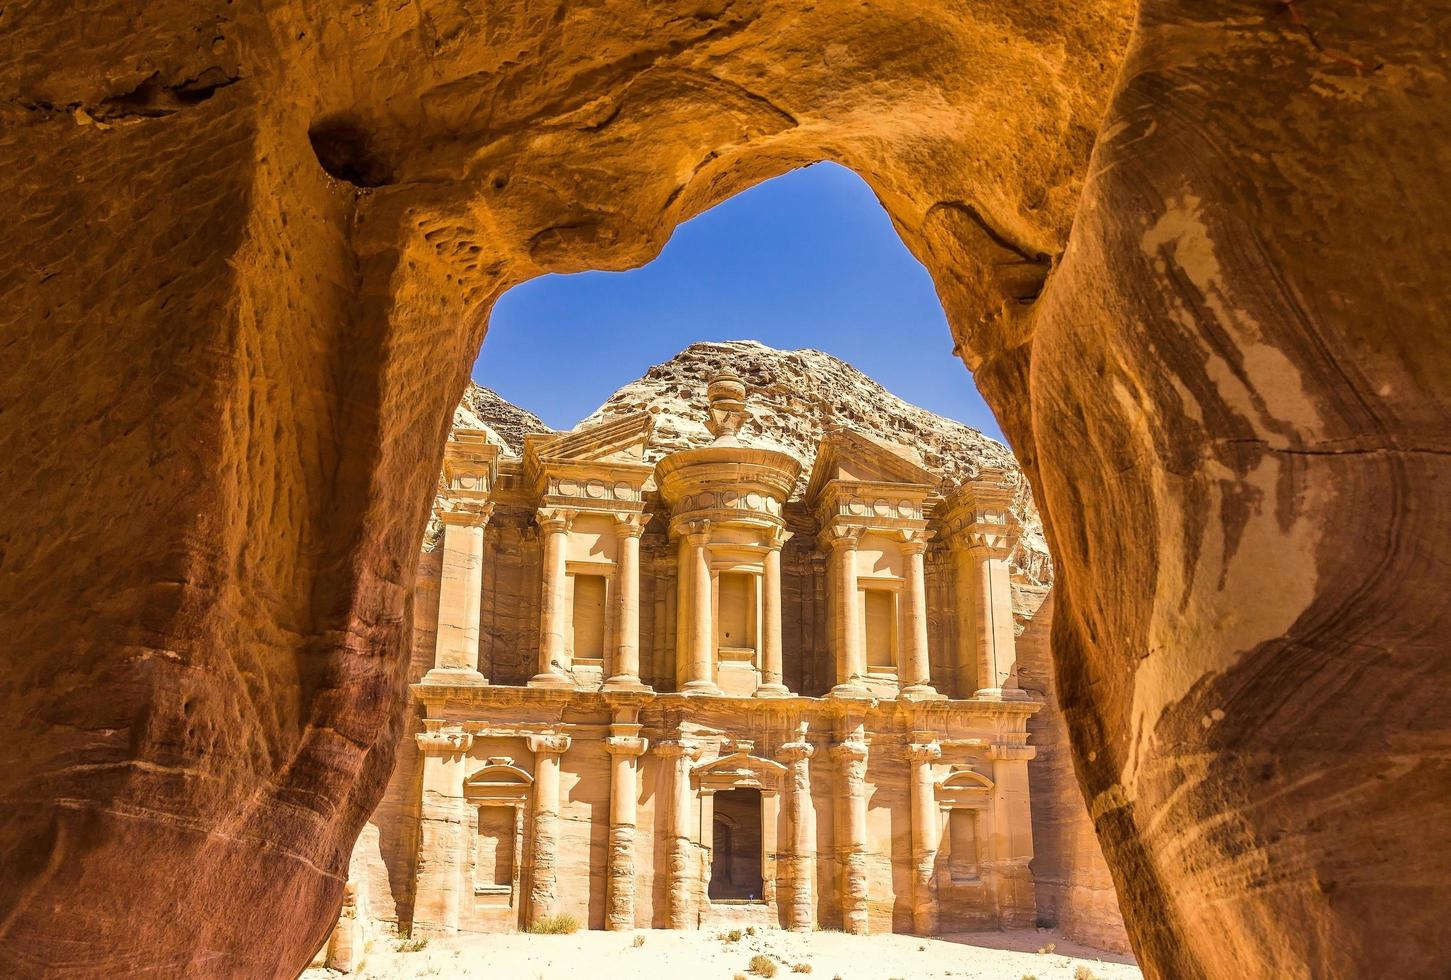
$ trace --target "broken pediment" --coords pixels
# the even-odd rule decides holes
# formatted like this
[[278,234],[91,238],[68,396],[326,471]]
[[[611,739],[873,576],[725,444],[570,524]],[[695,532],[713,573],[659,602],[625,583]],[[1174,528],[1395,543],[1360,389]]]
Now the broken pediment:
[[654,427],[654,417],[646,412],[635,412],[581,426],[570,432],[555,434],[535,434],[525,437],[525,460],[607,463],[641,463]]
[[901,484],[930,489],[940,482],[938,476],[924,466],[920,454],[911,447],[874,438],[847,429],[836,429],[827,432],[822,438],[808,488],[807,499],[814,500],[830,482],[839,481],[858,483]]

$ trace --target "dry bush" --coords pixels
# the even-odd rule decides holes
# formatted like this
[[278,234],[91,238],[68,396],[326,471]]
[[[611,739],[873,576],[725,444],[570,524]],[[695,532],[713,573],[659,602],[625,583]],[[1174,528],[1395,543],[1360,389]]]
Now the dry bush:
[[423,950],[428,944],[428,938],[409,938],[399,942],[396,948],[398,952],[415,952]]
[[639,948],[645,944],[645,936],[637,933],[632,942],[632,947]]
[[777,963],[769,957],[762,954],[756,954],[750,960],[748,966],[749,972],[761,977],[774,977],[778,971]]
[[1074,980],[1098,980],[1093,971],[1086,965],[1078,965],[1073,974]]
[[562,913],[543,918],[529,927],[528,932],[534,935],[561,935],[575,933],[580,927],[580,923],[575,917],[566,913]]
[[791,968],[791,972],[804,974],[813,972],[811,964],[804,962],[795,963]]

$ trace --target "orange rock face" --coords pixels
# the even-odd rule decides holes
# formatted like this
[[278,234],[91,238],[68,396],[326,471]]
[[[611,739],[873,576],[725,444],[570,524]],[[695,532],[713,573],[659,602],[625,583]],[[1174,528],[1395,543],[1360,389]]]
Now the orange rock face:
[[1075,759],[1140,958],[1151,976],[1423,975],[1445,967],[1451,845],[1444,830],[1451,686],[1444,579],[1451,330],[1434,299],[1446,293],[1448,85],[1438,42],[1451,18],[1442,6],[1145,3],[1131,45],[1127,4],[736,3],[564,5],[432,0],[406,5],[179,3],[39,3],[4,13],[0,154],[10,189],[1,206],[1,605],[8,643],[0,689],[0,964],[7,975],[291,975],[323,940],[340,903],[348,848],[386,780],[402,697],[413,567],[451,410],[500,292],[540,272],[625,267],[651,258],[678,222],[766,176],[826,158],[862,173],[935,278],[960,347],[1032,476],[1059,574],[1053,651]]

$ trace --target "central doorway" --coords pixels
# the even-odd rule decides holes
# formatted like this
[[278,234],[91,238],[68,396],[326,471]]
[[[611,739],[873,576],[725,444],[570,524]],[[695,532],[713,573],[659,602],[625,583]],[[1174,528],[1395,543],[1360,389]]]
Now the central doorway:
[[708,896],[713,901],[762,901],[763,889],[762,850],[762,795],[759,789],[739,788],[717,792],[714,799],[713,846]]

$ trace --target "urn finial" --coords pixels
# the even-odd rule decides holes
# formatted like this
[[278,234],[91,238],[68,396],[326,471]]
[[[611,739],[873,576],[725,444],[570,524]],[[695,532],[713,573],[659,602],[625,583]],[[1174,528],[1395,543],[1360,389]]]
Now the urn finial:
[[715,372],[709,379],[707,390],[709,413],[706,425],[717,443],[734,442],[737,434],[746,421],[746,385],[738,375],[728,370]]

